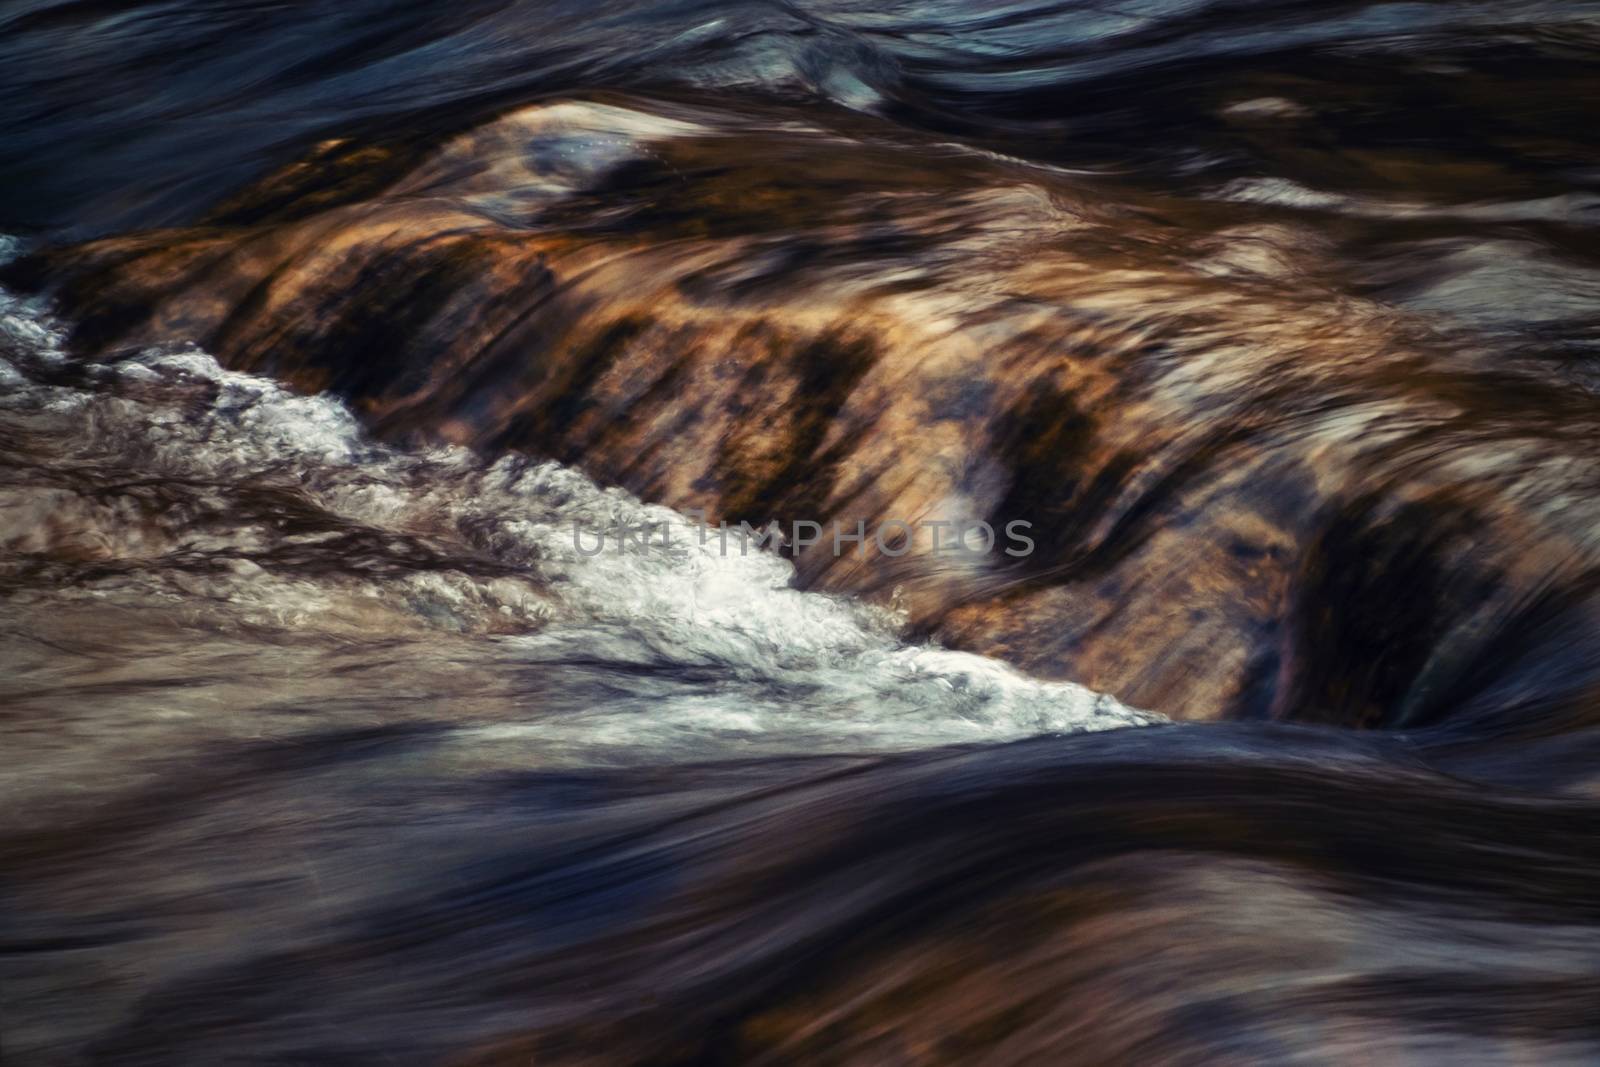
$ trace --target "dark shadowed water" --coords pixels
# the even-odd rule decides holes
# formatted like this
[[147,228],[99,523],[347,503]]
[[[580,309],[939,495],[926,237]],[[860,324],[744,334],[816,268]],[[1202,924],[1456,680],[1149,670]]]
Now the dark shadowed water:
[[[1600,1061],[1600,376],[1600,2],[636,3],[10,0],[0,18],[0,356],[0,1059],[25,1064],[1588,1064]],[[705,536],[708,522],[1026,521],[1031,554],[749,549]],[[666,543],[585,552],[616,524],[654,523]]]

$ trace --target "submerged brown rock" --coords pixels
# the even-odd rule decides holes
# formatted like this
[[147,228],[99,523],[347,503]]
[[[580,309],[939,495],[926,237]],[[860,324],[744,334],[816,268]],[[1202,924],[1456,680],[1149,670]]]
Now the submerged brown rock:
[[795,561],[806,586],[900,599],[927,633],[1145,706],[1187,717],[1287,715],[1360,725],[1429,723],[1511,618],[1550,612],[1552,590],[1584,588],[1600,566],[1600,406],[1593,395],[1482,351],[1360,296],[1321,232],[1272,212],[1168,198],[912,134],[860,136],[850,114],[701,111],[691,102],[598,97],[547,100],[447,136],[335,141],[232,198],[202,226],[119,237],[41,254],[10,268],[8,280],[54,291],[74,322],[79,347],[109,356],[128,346],[191,339],[228,364],[341,395],[381,435],[546,453],[647,498],[735,523],[972,520],[1030,522],[1033,555],[934,556],[925,542],[902,558],[811,546]]

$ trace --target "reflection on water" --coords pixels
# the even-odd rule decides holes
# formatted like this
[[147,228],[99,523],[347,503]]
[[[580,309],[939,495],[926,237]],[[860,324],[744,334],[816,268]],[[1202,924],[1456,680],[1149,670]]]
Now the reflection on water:
[[[0,1050],[7,1063],[1592,1063],[1600,1054],[1600,874],[1594,860],[1600,708],[1600,174],[1594,125],[1600,4],[1577,2],[631,3],[468,0],[448,5],[19,0],[0,14],[0,229],[0,410]],[[1029,522],[1033,554],[718,550],[687,515],[719,522]],[[677,533],[644,552],[585,554],[579,535],[647,521]]]

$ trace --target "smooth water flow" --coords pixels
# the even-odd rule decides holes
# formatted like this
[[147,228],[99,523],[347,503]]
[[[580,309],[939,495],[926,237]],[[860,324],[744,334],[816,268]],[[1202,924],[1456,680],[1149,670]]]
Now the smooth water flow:
[[0,1062],[21,1065],[1209,1065],[1590,1065],[1600,1051],[1600,205],[1600,5],[1583,0],[973,2],[417,0],[13,0],[1,10],[0,403]]

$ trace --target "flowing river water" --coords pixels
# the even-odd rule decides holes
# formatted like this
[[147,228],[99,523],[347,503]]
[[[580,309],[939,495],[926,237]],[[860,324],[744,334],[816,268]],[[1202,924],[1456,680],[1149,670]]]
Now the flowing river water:
[[[1592,1064],[1600,1048],[1600,127],[1600,4],[1574,1],[685,2],[13,0],[0,14],[0,466],[0,1057],[13,1064]],[[933,523],[1000,532],[992,546],[941,551]],[[787,538],[759,546],[727,532],[776,522]]]

